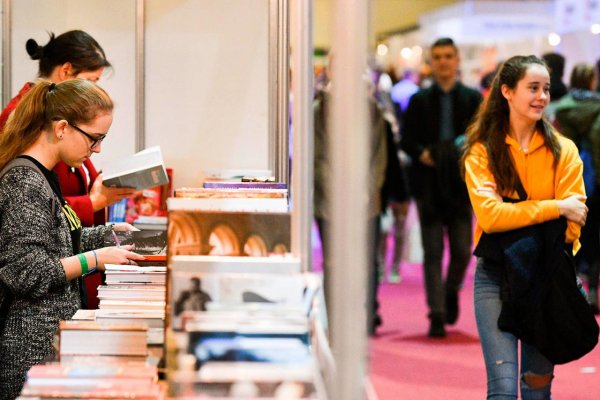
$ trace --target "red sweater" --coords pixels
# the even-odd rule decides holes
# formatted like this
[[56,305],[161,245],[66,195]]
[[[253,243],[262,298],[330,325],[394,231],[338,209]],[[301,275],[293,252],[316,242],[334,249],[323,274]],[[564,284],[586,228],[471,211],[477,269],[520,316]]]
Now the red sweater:
[[[57,174],[62,193],[65,199],[76,213],[80,219],[83,226],[87,227],[104,224],[106,220],[104,208],[94,213],[89,193],[91,186],[97,177],[98,173],[90,159],[86,159],[83,165],[77,168],[72,168],[61,161],[55,166],[54,171]],[[0,115],[0,131],[4,128],[8,118],[17,105],[25,95],[35,84],[31,82],[27,82],[19,92],[7,105]],[[101,283],[98,273],[85,278],[87,297],[87,302],[88,308],[97,308],[98,303],[97,296],[97,286]],[[90,180],[88,180],[83,166],[88,170]]]

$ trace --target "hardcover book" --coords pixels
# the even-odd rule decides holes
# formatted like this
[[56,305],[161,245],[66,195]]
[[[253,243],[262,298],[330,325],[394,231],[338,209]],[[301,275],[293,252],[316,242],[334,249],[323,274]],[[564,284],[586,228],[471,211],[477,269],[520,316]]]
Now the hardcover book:
[[61,321],[59,327],[59,352],[61,357],[64,355],[89,355],[128,356],[146,356],[148,352],[146,339],[147,335],[147,328],[140,325],[114,325],[92,321],[86,321],[70,320],[68,321]]
[[121,159],[108,163],[103,173],[103,182],[105,186],[114,187],[128,187],[140,190],[146,189],[162,185],[168,184],[169,180],[164,164],[161,151],[159,146],[155,146],[134,154],[127,158]]

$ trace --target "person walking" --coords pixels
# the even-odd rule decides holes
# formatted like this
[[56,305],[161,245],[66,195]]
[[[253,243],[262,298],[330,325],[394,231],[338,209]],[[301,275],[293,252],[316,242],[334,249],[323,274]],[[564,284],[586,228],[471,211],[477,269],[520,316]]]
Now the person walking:
[[[465,187],[459,172],[459,153],[456,143],[465,133],[468,125],[479,107],[482,97],[477,90],[469,88],[458,81],[459,51],[451,38],[440,38],[431,46],[431,65],[434,82],[430,87],[420,90],[411,97],[402,122],[401,148],[413,159],[409,171],[409,182],[410,192],[415,198],[420,222],[423,247],[425,284],[430,323],[429,337],[446,337],[445,324],[453,324],[457,321],[459,313],[458,293],[461,287],[471,255],[472,213]],[[447,233],[450,249],[450,259],[445,282],[443,278],[442,261],[444,250],[444,233]]]
[[[560,250],[578,251],[580,245],[578,239],[587,216],[586,198],[582,173],[583,167],[577,148],[573,142],[559,134],[542,116],[550,100],[550,73],[544,62],[536,56],[515,56],[504,62],[494,80],[489,95],[468,132],[463,160],[465,181],[476,218],[475,241],[479,246],[482,233],[509,232],[565,217],[567,221],[563,242],[558,242]],[[504,265],[484,257],[478,257],[474,280],[474,296],[475,316],[487,373],[487,399],[517,399],[520,385],[521,399],[551,399],[551,383],[554,376],[554,366],[535,346],[519,341],[514,334],[499,328],[499,317],[504,314],[503,300],[511,290],[506,285],[523,285],[529,282],[508,282]],[[526,245],[532,248],[536,239],[531,235]],[[537,260],[530,252],[527,260]],[[528,267],[519,264],[520,271]],[[522,230],[514,232],[521,235]]]

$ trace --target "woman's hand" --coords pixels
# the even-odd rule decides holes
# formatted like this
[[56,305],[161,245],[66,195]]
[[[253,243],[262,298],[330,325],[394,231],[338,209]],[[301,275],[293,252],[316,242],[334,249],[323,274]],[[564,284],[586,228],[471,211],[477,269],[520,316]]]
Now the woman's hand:
[[587,197],[584,195],[574,195],[565,199],[559,200],[557,202],[561,216],[563,216],[568,220],[576,223],[581,226],[585,226],[588,211],[588,207],[584,204]]
[[96,179],[93,184],[89,194],[94,211],[98,211],[108,206],[134,194],[136,189],[132,188],[124,188],[108,187],[103,184],[103,178],[101,173]]
[[138,231],[141,230],[128,223],[115,223],[112,227],[114,231]]
[[124,245],[119,247],[117,246],[106,247],[95,250],[98,261],[98,269],[103,270],[105,269],[105,264],[116,264],[137,265],[136,261],[141,261],[145,259],[144,256],[131,251],[134,246],[132,245]]
[[493,182],[488,182],[483,182],[483,186],[481,186],[476,189],[478,193],[484,195],[488,197],[491,197],[501,202],[503,201],[501,196],[497,193],[497,187],[495,183]]

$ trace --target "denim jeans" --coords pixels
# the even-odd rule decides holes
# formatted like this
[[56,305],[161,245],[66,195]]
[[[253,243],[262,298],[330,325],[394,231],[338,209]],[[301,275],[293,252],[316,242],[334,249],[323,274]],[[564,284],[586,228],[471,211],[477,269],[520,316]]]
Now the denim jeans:
[[[421,218],[421,233],[424,256],[424,272],[427,303],[431,314],[445,315],[446,308],[445,301],[446,290],[456,292],[461,288],[471,256],[472,230],[472,219],[470,215],[466,217],[457,216],[450,222],[445,222],[440,218],[424,223]],[[444,285],[442,263],[444,251],[444,232],[447,233],[449,246],[450,260]],[[423,215],[423,204],[417,200],[418,215]]]
[[521,342],[521,371],[519,375],[518,347],[519,341],[513,334],[502,331],[498,328],[497,323],[502,304],[500,297],[501,279],[501,271],[499,267],[487,264],[483,259],[478,258],[474,281],[474,293],[475,315],[486,367],[488,392],[487,399],[502,400],[508,399],[512,400],[517,399],[519,382],[521,386],[521,396],[523,400],[551,400],[551,383],[539,389],[531,389],[519,376],[528,373],[539,375],[553,374],[553,365],[533,347]]

